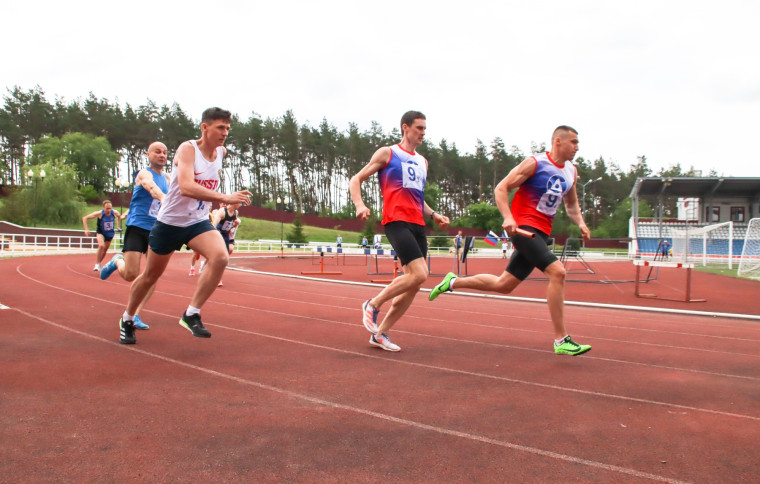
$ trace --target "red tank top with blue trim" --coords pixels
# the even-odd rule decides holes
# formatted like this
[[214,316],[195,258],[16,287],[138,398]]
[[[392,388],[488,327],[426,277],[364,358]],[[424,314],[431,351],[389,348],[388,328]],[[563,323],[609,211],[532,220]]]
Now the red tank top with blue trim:
[[547,153],[541,153],[533,156],[537,163],[535,173],[525,181],[516,192],[511,204],[511,212],[517,224],[530,226],[550,235],[554,218],[557,210],[564,197],[572,187],[576,180],[577,173],[575,167],[570,161],[566,161],[563,166],[556,164]]
[[426,159],[420,154],[406,151],[399,145],[392,145],[391,150],[391,155],[385,166],[378,171],[379,184],[383,198],[383,225],[396,221],[404,221],[424,226],[424,190],[426,182],[428,164]]

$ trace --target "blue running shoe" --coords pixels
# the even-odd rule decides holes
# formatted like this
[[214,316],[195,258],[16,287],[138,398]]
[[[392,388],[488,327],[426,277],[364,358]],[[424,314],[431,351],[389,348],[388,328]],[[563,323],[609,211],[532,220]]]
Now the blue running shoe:
[[147,330],[151,327],[142,321],[138,315],[135,315],[134,320],[134,327],[137,329],[143,330]]
[[121,254],[116,254],[100,271],[100,278],[103,280],[107,279],[113,272],[117,270],[116,260],[123,259],[123,257]]

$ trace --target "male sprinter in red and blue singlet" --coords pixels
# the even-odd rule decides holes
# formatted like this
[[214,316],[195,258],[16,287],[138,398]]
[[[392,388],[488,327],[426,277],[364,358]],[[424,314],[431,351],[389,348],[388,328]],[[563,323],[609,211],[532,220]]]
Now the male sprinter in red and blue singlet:
[[[396,145],[382,147],[375,152],[368,164],[352,177],[349,183],[349,190],[356,209],[356,218],[365,221],[370,217],[370,210],[361,199],[361,184],[376,172],[383,197],[383,223],[387,238],[400,259],[404,274],[396,278],[377,295],[362,304],[363,324],[372,333],[369,343],[388,351],[399,351],[400,347],[390,341],[387,333],[410,306],[417,292],[429,275],[425,260],[427,252],[427,242],[424,217],[429,215],[440,228],[449,226],[449,218],[437,213],[424,202],[424,190],[428,167],[427,160],[415,151],[422,144],[426,129],[426,118],[421,112],[409,111],[401,117],[402,141]],[[381,306],[391,299],[393,304],[379,326],[376,319]]]
[[[564,298],[565,268],[549,248],[547,243],[556,211],[563,198],[568,217],[579,226],[584,240],[590,239],[590,231],[584,222],[578,201],[575,185],[577,175],[576,168],[571,162],[578,150],[578,132],[569,126],[558,126],[552,134],[552,152],[537,154],[526,159],[513,169],[497,186],[494,192],[496,203],[504,219],[502,227],[512,239],[514,250],[507,267],[501,276],[483,274],[459,279],[451,272],[430,292],[429,301],[433,300],[443,292],[452,291],[454,286],[460,289],[468,288],[509,294],[537,267],[548,276],[547,301],[554,329],[554,349],[556,354],[580,355],[590,350],[591,345],[581,345],[573,341],[566,331],[564,321]],[[524,237],[514,232],[518,227],[534,233],[534,238]],[[508,193],[518,187],[510,210]]]

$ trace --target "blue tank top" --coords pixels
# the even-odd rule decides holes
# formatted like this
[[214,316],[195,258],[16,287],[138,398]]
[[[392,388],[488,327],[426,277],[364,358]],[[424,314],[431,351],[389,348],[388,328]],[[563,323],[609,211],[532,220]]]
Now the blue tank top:
[[[134,188],[127,217],[126,225],[139,227],[145,230],[151,230],[155,222],[161,203],[158,199],[153,198],[149,191],[140,186],[136,185]],[[168,183],[164,175],[154,172],[151,168],[147,167],[146,169],[152,174],[154,183],[158,186],[161,191],[166,194],[168,191]],[[135,180],[139,172],[139,171],[135,173]]]
[[115,233],[115,214],[112,209],[110,216],[105,214],[105,210],[101,210],[101,216],[98,223],[98,231],[105,237],[113,237]]

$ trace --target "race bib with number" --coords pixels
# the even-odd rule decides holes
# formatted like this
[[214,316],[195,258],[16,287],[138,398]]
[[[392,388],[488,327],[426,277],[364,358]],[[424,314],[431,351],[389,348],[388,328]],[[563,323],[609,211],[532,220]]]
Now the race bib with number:
[[148,211],[148,215],[152,217],[156,217],[160,209],[161,205],[161,201],[157,199],[153,199]]
[[403,188],[410,188],[420,190],[424,190],[426,173],[424,169],[414,162],[408,163],[403,161],[402,165],[403,175]]
[[536,207],[536,210],[547,215],[553,216],[557,210],[566,188],[566,182],[561,176],[554,175],[547,181],[547,190],[541,197]]

